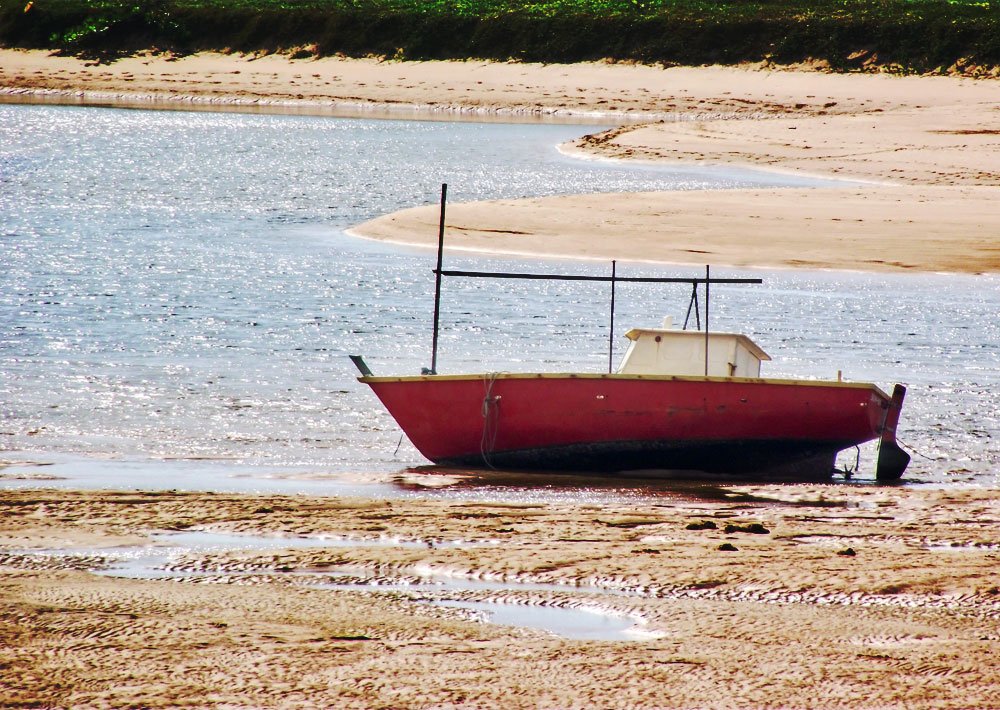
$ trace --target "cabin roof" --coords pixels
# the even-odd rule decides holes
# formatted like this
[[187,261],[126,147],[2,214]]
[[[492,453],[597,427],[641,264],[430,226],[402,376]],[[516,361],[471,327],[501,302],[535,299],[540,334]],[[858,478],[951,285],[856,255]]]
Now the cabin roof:
[[[644,335],[660,336],[665,339],[698,338],[704,340],[706,334],[702,331],[695,331],[668,329],[634,328],[625,333],[625,336],[634,342]],[[728,338],[735,338],[738,343],[742,345],[761,361],[770,361],[771,357],[759,346],[746,335],[736,333],[718,332],[710,332],[708,337],[713,338],[723,337]]]

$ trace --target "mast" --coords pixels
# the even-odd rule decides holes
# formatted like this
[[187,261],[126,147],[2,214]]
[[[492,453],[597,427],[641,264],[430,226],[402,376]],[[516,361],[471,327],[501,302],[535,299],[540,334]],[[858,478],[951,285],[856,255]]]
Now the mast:
[[614,336],[615,308],[615,291],[616,261],[612,259],[611,284],[610,322],[609,335],[608,374],[612,374],[613,368]]
[[706,264],[705,279],[705,349],[704,373],[707,378],[709,371],[709,317],[710,295],[710,285],[711,281],[710,274],[710,267]]
[[438,345],[441,286],[445,224],[447,184],[442,182],[441,188],[439,229],[435,285],[431,366],[427,374],[437,374],[436,368]]

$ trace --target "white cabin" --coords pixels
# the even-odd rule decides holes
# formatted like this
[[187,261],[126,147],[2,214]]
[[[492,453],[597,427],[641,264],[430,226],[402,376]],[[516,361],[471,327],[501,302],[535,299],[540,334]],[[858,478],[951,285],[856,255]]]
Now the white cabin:
[[[668,318],[661,329],[634,328],[625,334],[631,342],[618,370],[620,374],[704,376],[706,337],[704,332],[672,329]],[[708,377],[736,377],[759,378],[761,361],[771,360],[770,356],[747,336],[733,333],[710,332],[707,339],[708,347]]]

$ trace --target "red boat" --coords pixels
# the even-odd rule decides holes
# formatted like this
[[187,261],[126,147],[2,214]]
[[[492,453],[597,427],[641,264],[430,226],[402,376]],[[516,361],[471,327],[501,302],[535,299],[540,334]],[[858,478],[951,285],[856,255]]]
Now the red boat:
[[806,479],[830,477],[838,451],[881,437],[883,433],[878,474],[880,479],[899,478],[906,464],[886,462],[886,452],[895,447],[893,436],[905,391],[900,385],[891,398],[873,384],[731,377],[633,374],[488,374],[468,375],[426,375],[411,377],[363,377],[419,451],[436,464],[540,470],[614,471],[661,470],[760,475]]
[[[805,479],[830,478],[838,452],[875,439],[880,439],[876,476],[880,481],[900,478],[910,459],[894,440],[906,388],[897,384],[891,397],[871,383],[760,378],[760,365],[771,357],[745,335],[708,331],[709,285],[717,283],[759,283],[760,279],[712,279],[707,268],[704,279],[618,278],[613,264],[611,277],[456,271],[442,271],[444,197],[443,193],[431,368],[419,376],[375,377],[360,356],[351,356],[363,374],[358,380],[370,386],[418,450],[434,464],[512,469],[609,472],[638,471],[700,472]],[[612,331],[615,283],[622,281],[691,283],[693,307],[699,328],[698,285],[705,285],[705,330],[671,329],[633,329],[626,334],[631,342],[620,368],[607,374],[494,373],[443,375],[435,373],[441,276],[607,281],[612,287]]]

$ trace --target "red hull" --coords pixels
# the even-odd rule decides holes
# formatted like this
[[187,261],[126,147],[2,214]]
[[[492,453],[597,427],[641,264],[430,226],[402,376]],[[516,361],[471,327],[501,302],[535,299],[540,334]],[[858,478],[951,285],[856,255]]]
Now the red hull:
[[874,385],[835,382],[624,375],[500,375],[432,376],[395,378],[365,377],[360,380],[369,384],[422,455],[439,464],[573,470],[677,469],[727,473],[769,473],[816,477],[830,476],[837,451],[879,437],[890,398]]

